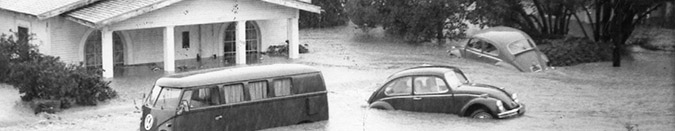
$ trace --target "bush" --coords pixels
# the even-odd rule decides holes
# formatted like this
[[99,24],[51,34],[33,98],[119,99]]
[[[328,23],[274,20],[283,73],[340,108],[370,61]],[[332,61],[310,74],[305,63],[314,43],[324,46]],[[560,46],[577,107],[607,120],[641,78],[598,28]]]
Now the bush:
[[580,38],[564,38],[562,39],[549,39],[541,40],[537,43],[541,45],[540,47],[542,52],[547,55],[550,61],[549,65],[556,66],[568,66],[583,63],[605,61],[611,60],[612,52],[611,47],[609,43],[599,43],[593,42],[589,40]]
[[[267,54],[271,56],[287,56],[288,54],[288,45],[270,45],[267,50]],[[308,53],[309,51],[306,46],[309,46],[306,44],[304,45],[299,45],[299,53]]]
[[0,40],[0,60],[7,58],[8,63],[3,63],[0,68],[4,66],[7,74],[4,82],[16,87],[22,95],[21,97],[23,101],[43,100],[57,100],[61,102],[61,108],[67,108],[74,104],[83,105],[95,105],[100,101],[111,99],[116,97],[117,93],[108,86],[109,82],[103,80],[101,74],[103,69],[97,68],[93,68],[89,69],[80,65],[74,65],[61,62],[60,58],[41,54],[32,46],[13,41],[10,36],[6,40],[4,34]]

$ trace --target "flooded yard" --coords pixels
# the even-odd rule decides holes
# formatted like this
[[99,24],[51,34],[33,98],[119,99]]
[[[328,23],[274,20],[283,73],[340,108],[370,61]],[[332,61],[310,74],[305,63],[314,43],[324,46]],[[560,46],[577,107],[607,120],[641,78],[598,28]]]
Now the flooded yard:
[[[633,54],[635,60],[624,60],[621,68],[612,68],[610,62],[590,63],[567,67],[558,67],[554,70],[535,73],[521,73],[474,61],[450,57],[446,51],[448,47],[430,44],[412,45],[385,38],[381,30],[373,30],[367,35],[351,26],[328,29],[301,30],[301,44],[309,44],[310,53],[302,54],[300,59],[292,60],[264,57],[261,64],[282,63],[296,63],[314,66],[323,72],[328,90],[329,112],[330,118],[326,121],[266,129],[267,130],[330,130],[334,131],[351,130],[626,130],[630,129],[649,130],[675,130],[675,54],[671,52],[657,52],[647,51]],[[476,120],[449,114],[423,113],[369,109],[366,100],[377,87],[389,75],[397,71],[422,64],[441,64],[459,67],[474,82],[488,84],[507,88],[518,93],[519,99],[527,105],[527,113],[523,116],[509,119],[495,120]],[[75,107],[55,114],[52,119],[47,119],[42,115],[35,115],[19,101],[18,92],[7,85],[0,84],[0,96],[4,96],[0,103],[0,130],[138,130],[140,121],[140,100],[156,79],[165,74],[141,67],[138,71],[126,71],[123,76],[114,78],[111,86],[120,93],[120,97],[95,107]]]

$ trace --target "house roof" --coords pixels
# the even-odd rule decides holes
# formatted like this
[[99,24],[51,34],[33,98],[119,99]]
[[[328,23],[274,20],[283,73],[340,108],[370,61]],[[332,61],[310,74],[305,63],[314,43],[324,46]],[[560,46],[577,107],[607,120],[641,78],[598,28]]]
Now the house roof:
[[52,17],[58,15],[67,11],[72,10],[98,1],[100,0],[0,0],[0,9],[6,10],[18,13],[25,14],[38,17],[40,19],[44,19]]
[[82,8],[63,14],[66,18],[88,26],[94,27],[98,27],[121,21],[133,17],[165,7],[183,0],[106,0],[100,2],[89,5],[86,7]]
[[[0,9],[8,10],[14,12],[36,16],[40,19],[46,19],[54,16],[61,15],[68,19],[84,25],[96,28],[100,27],[124,20],[150,12],[184,0],[0,0]],[[262,1],[316,13],[320,13],[321,9],[319,6],[313,5],[304,0],[260,0]]]

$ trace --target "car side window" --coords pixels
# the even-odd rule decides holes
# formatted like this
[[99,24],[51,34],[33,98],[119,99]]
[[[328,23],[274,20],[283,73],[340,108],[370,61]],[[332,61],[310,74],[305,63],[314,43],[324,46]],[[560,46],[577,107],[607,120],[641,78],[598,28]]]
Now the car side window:
[[[190,108],[196,108],[203,107],[220,104],[220,97],[219,92],[217,86],[212,86],[207,88],[203,88],[192,91],[191,95],[189,96],[190,100],[189,104]],[[183,97],[186,98],[186,96]]]
[[482,53],[494,56],[498,56],[499,52],[496,47],[488,42],[478,39],[471,39],[471,41],[467,44],[467,48],[468,47],[481,52]]
[[414,93],[417,94],[426,94],[443,93],[449,91],[448,87],[443,80],[443,79],[437,77],[429,76],[425,76],[423,77],[415,77],[414,84]]
[[400,78],[390,82],[386,85],[385,86],[385,94],[388,95],[407,95],[411,94],[412,90],[412,78],[410,77],[403,77],[405,78]]

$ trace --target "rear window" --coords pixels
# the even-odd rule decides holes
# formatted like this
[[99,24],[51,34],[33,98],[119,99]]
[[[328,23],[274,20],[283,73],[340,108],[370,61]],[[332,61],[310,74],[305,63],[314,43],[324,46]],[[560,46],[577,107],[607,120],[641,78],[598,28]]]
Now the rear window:
[[291,89],[292,85],[291,83],[291,79],[280,79],[278,80],[274,80],[273,85],[274,83],[274,88],[275,96],[283,96],[290,95],[291,93]]
[[509,44],[508,47],[508,48],[511,53],[512,54],[516,54],[533,49],[533,47],[531,43],[526,39],[522,39]]

